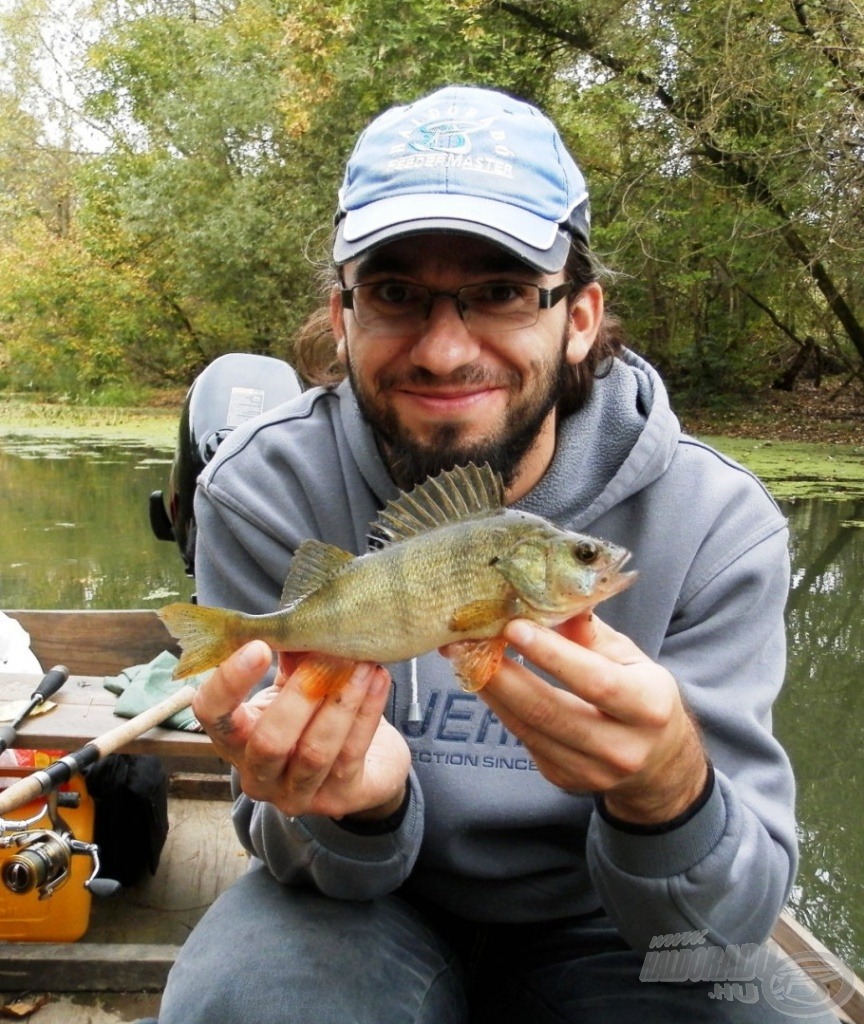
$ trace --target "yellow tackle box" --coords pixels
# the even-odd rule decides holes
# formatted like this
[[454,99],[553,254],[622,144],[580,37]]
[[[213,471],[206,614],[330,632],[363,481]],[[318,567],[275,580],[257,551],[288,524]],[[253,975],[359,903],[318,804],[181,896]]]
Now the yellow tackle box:
[[[92,896],[84,884],[92,872],[93,862],[88,855],[77,854],[69,858],[69,877],[50,895],[40,900],[37,889],[22,894],[11,891],[3,881],[3,867],[20,851],[14,847],[0,849],[0,941],[21,941],[72,942],[82,937],[88,928]],[[92,843],[94,824],[94,802],[88,793],[83,779],[76,777],[59,787],[59,793],[78,793],[78,807],[60,806],[59,813],[77,840]],[[0,791],[36,769],[46,767],[66,751],[7,750],[0,758]],[[6,814],[6,820],[25,820],[34,816],[45,805],[46,797]],[[50,830],[52,826],[46,815],[30,828]]]

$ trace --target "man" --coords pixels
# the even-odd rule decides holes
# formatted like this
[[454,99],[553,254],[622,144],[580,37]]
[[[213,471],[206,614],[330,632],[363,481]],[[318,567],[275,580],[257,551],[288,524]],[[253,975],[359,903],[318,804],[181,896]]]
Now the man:
[[311,391],[232,434],[201,479],[197,501],[197,576],[200,601],[259,613],[275,609],[296,547],[310,536],[360,554],[378,510],[401,490],[455,464],[489,462],[505,479],[508,503],[632,549],[639,580],[600,609],[553,630],[519,620],[507,626],[511,655],[479,696],[460,691],[448,661],[435,652],[398,666],[361,664],[342,693],[312,703],[293,674],[299,656],[281,653],[275,683],[245,701],[271,665],[271,651],[256,641],[228,660],[201,688],[193,707],[219,750],[236,768],[235,824],[254,866],[207,914],[182,950],[162,1000],[161,1024],[372,1022],[749,1021],[782,1019],[765,999],[737,999],[718,973],[640,981],[649,947],[683,941],[724,949],[765,940],[789,892],[796,861],[792,776],[786,757],[770,733],[770,707],[782,682],[788,562],[785,522],[763,487],[741,468],[681,433],[655,370],[618,344],[589,251],[588,197],[582,176],[550,121],[534,108],[494,91],[453,86],[381,115],[362,134],[348,163],[336,223],[330,317],[343,383]]

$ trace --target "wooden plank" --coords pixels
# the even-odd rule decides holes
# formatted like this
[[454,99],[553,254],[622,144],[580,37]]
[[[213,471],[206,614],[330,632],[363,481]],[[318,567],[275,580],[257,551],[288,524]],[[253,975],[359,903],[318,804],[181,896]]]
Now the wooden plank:
[[17,620],[30,636],[30,648],[45,670],[56,664],[64,664],[74,673],[85,675],[111,675],[133,665],[147,663],[166,649],[177,653],[177,646],[154,610],[6,610],[8,616]]
[[225,773],[187,773],[175,772],[170,774],[169,783],[169,795],[184,800],[200,800],[226,802],[233,800],[230,784],[230,776]]
[[[28,718],[19,729],[16,746],[24,748],[74,750],[124,721],[113,713],[117,698],[104,688],[104,676],[71,676],[53,699],[57,706],[49,712]],[[126,745],[124,752],[168,756],[213,757],[214,751],[210,739],[203,733],[195,733],[156,726]],[[7,701],[25,700],[34,692],[41,676],[0,673],[0,699]]]
[[0,991],[57,991],[62,992],[85,991],[160,991],[163,987],[168,973],[179,951],[180,946],[164,944],[123,943],[3,943],[0,961]]
[[[786,954],[795,958],[801,968],[818,984],[832,996],[843,986],[843,980],[836,976],[836,956],[803,925],[792,917],[788,912],[783,912],[772,934],[772,938]],[[842,1017],[856,1024],[864,1024],[864,983],[847,967],[852,980],[853,988],[851,995],[842,1005]]]

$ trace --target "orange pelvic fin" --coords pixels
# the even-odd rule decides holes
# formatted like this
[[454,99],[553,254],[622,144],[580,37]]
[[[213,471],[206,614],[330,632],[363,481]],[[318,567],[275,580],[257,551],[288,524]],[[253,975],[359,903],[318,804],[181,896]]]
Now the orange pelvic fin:
[[303,658],[295,671],[299,675],[301,688],[309,700],[318,701],[329,695],[338,693],[349,681],[357,664],[355,661],[322,654],[316,653]]
[[452,663],[463,689],[467,692],[475,692],[483,688],[499,667],[506,647],[506,641],[499,637],[487,640],[454,642],[448,645],[447,654]]

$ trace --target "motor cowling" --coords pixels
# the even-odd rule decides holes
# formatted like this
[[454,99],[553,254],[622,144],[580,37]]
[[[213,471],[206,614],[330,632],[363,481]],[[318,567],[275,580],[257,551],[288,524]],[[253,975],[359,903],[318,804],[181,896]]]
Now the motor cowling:
[[200,373],[188,390],[181,413],[177,443],[170,473],[167,495],[162,490],[151,493],[149,503],[151,529],[158,539],[177,542],[188,576],[194,576],[195,526],[193,502],[197,478],[215,454],[222,441],[240,424],[300,394],[303,388],[296,373],[287,362],[270,357],[245,353],[230,353],[217,358]]

